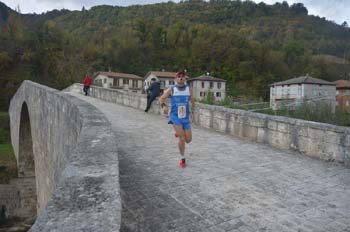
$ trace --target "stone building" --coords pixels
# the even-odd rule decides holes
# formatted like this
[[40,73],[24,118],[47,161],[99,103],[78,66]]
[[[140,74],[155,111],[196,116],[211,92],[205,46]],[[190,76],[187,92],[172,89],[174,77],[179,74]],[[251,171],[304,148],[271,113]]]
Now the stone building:
[[348,80],[338,80],[332,83],[336,84],[336,94],[337,108],[343,110],[350,112],[350,81]]
[[94,84],[105,88],[121,89],[122,90],[129,91],[137,93],[142,93],[143,79],[142,77],[132,74],[121,73],[111,72],[99,72],[95,74],[94,80]]
[[308,75],[295,78],[280,82],[277,82],[270,85],[270,107],[275,110],[279,108],[284,105],[289,107],[293,107],[298,106],[305,100],[309,102],[320,102],[318,101],[326,102],[330,104],[335,108],[336,102],[336,85],[333,83],[312,77]]
[[220,101],[226,98],[226,80],[213,77],[208,75],[204,75],[197,77],[188,79],[187,81],[190,85],[192,87],[194,98],[201,100],[206,98],[208,93],[212,91],[215,101]]

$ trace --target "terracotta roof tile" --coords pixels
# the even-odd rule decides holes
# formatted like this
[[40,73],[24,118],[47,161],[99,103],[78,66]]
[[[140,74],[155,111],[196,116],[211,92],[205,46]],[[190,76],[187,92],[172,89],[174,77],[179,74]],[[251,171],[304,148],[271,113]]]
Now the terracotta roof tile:
[[113,78],[125,78],[132,79],[143,80],[143,78],[139,76],[132,74],[121,73],[111,72],[97,72],[95,75],[95,77],[99,75],[99,74],[107,76]]
[[194,80],[203,81],[215,81],[226,82],[226,80],[210,76],[203,75],[198,77],[188,79],[187,81],[196,81]]
[[[147,73],[146,76],[146,77],[150,75],[151,74],[153,74],[159,78],[175,78],[176,72],[172,72],[158,71],[151,71]],[[188,76],[185,77],[188,78]]]
[[279,82],[277,82],[270,85],[278,86],[282,85],[299,84],[314,84],[331,85],[335,85],[334,83],[330,82],[320,79],[314,78],[308,75],[304,76],[303,76],[295,78],[290,79],[285,81]]
[[334,82],[332,82],[336,84],[336,88],[350,88],[350,80],[338,80]]

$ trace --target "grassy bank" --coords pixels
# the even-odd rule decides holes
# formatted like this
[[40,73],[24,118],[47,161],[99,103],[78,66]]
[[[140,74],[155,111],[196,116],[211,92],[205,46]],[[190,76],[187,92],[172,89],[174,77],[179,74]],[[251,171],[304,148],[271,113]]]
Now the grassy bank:
[[10,143],[10,133],[9,120],[9,116],[7,112],[0,112],[0,184],[3,183],[7,183],[11,178],[16,177],[17,173],[16,168],[16,161],[12,147]]
[[0,184],[4,184],[8,182],[11,178],[15,178],[17,175],[17,170],[16,161],[13,150],[11,144],[0,144]]

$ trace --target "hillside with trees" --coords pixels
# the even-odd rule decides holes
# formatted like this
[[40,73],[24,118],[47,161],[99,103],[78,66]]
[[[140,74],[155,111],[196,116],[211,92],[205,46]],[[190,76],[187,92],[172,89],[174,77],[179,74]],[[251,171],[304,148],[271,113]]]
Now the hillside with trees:
[[290,5],[286,2],[269,5],[247,1],[213,0],[207,2],[199,0],[191,0],[177,3],[172,2],[141,6],[118,7],[106,6],[96,6],[87,11],[84,7],[81,11],[56,10],[39,15],[31,14],[21,14],[19,10],[15,11],[0,3],[0,85],[4,88],[0,95],[0,108],[6,109],[10,97],[23,79],[30,79],[60,89],[74,82],[81,82],[84,73],[110,69],[114,71],[132,73],[143,76],[150,70],[161,70],[174,71],[185,68],[190,76],[196,76],[208,72],[217,77],[226,79],[228,84],[228,92],[230,96],[245,95],[257,98],[268,99],[269,93],[268,85],[273,82],[280,81],[308,73],[314,77],[330,81],[341,79],[350,79],[350,30],[346,22],[340,25],[319,17],[308,15],[308,10],[300,3]]

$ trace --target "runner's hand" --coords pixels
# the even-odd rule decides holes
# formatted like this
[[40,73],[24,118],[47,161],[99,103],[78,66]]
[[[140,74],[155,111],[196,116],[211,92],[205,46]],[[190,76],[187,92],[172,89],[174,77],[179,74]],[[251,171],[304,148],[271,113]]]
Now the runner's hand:
[[167,116],[168,116],[169,110],[170,109],[166,106],[165,105],[162,109],[164,115]]
[[194,123],[194,113],[192,111],[190,114],[190,122],[193,123]]

